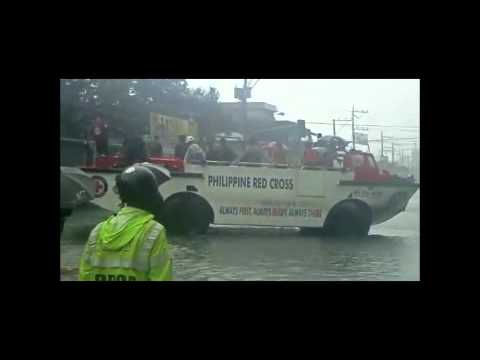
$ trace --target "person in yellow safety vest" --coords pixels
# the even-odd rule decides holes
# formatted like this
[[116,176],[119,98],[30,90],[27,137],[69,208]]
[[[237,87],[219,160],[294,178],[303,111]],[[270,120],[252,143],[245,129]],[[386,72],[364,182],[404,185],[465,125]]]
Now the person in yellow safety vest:
[[164,201],[158,190],[158,186],[155,176],[149,168],[136,163],[122,172],[116,179],[116,186],[123,206],[120,211],[99,224],[92,230],[81,258],[79,280],[84,281],[165,281],[172,280],[172,260],[169,254],[166,230],[162,225],[154,220],[154,215]]

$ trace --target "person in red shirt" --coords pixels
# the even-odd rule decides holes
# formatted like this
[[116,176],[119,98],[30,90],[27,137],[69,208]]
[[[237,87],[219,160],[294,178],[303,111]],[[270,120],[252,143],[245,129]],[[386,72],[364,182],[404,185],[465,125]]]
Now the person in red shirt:
[[106,122],[102,119],[100,115],[97,116],[93,123],[93,138],[96,144],[97,155],[108,155],[108,126]]
[[273,144],[273,145],[271,153],[272,161],[275,164],[286,164],[287,162],[287,148],[281,142],[277,141]]
[[304,165],[318,165],[320,161],[319,155],[317,151],[313,149],[313,145],[311,142],[307,142],[305,146],[306,148],[304,152]]

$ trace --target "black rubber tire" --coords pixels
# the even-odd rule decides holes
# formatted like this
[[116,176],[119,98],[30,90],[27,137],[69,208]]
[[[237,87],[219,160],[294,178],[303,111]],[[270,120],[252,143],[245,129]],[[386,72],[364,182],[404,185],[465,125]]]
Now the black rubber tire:
[[189,201],[188,208],[190,213],[189,220],[190,218],[189,224],[190,232],[197,234],[206,234],[208,230],[210,224],[209,215],[209,208],[198,198],[191,198]]
[[168,200],[164,207],[162,218],[166,227],[168,232],[175,234],[179,234],[183,235],[190,234],[205,234],[208,230],[210,223],[208,209],[199,199],[193,198],[186,199],[178,197],[180,198]]
[[326,234],[341,237],[349,237],[358,236],[362,237],[367,236],[370,228],[370,222],[366,215],[367,214],[362,214],[362,210],[353,203],[345,203],[334,209],[332,214],[329,216],[328,221],[324,229]]
[[182,199],[179,198],[175,199],[171,199],[167,201],[163,208],[161,217],[163,221],[163,224],[166,228],[168,233],[175,234],[183,234],[187,232],[187,225],[185,222],[185,211]]

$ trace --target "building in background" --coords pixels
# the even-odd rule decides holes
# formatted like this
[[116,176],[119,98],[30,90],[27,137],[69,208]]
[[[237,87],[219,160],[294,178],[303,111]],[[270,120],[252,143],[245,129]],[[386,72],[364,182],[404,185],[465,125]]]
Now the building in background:
[[[259,130],[275,126],[276,122],[274,115],[277,111],[277,107],[268,103],[260,102],[247,102],[247,135],[255,132]],[[233,130],[243,134],[245,131],[245,126],[243,117],[242,104],[239,102],[222,102],[219,103],[226,121]]]
[[164,155],[170,155],[174,153],[174,147],[178,140],[179,135],[193,136],[194,138],[198,139],[198,125],[196,121],[192,119],[185,119],[151,112],[150,115],[150,132],[147,141],[153,139],[154,136],[158,136],[163,148]]

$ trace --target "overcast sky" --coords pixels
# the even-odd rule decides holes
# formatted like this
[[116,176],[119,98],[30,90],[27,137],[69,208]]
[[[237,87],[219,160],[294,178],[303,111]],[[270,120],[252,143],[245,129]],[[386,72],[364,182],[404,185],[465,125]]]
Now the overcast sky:
[[[306,120],[306,126],[314,132],[320,132],[325,135],[333,134],[332,125],[314,125],[307,122],[326,122],[331,123],[331,119],[350,119],[352,106],[360,110],[368,110],[368,114],[356,114],[360,117],[355,124],[359,126],[365,124],[384,125],[383,132],[385,136],[391,136],[399,138],[408,138],[419,137],[419,129],[402,129],[390,127],[396,125],[419,127],[419,79],[260,79],[252,91],[252,97],[247,101],[258,102],[266,102],[276,106],[279,112],[284,112],[285,116],[275,116],[280,120]],[[220,101],[237,101],[234,96],[234,86],[243,87],[243,79],[187,79],[189,86],[207,88],[211,86],[216,88],[220,93]],[[348,122],[342,127],[337,125],[337,135],[351,141],[351,126]],[[369,139],[379,139],[381,128],[371,127],[368,130]],[[371,151],[378,151],[377,143],[371,143]],[[413,146],[403,145],[402,148],[410,148]],[[256,79],[248,82],[255,83]]]

